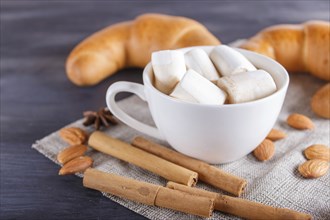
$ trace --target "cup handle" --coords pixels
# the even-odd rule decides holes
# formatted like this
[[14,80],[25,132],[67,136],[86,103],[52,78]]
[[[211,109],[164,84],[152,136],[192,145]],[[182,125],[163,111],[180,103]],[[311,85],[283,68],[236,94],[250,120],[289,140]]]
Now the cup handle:
[[150,136],[161,140],[165,140],[164,138],[156,127],[150,126],[139,121],[133,118],[123,111],[117,104],[115,100],[115,97],[118,93],[123,92],[129,92],[135,94],[139,97],[144,101],[146,101],[146,97],[144,91],[144,86],[140,84],[136,83],[128,82],[116,82],[109,87],[106,94],[106,103],[111,112],[120,120],[129,126],[137,130]]

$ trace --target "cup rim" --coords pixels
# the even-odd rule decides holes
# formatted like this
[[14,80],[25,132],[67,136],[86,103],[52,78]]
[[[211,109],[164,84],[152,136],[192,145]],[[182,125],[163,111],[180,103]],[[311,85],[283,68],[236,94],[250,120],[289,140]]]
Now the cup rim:
[[[290,81],[288,72],[281,64],[274,60],[264,55],[254,52],[239,48],[233,48],[233,49],[247,53],[253,56],[258,56],[263,59],[271,63],[277,67],[284,76],[284,80],[283,85],[272,94],[268,96],[252,101],[242,103],[226,104],[221,105],[211,104],[196,103],[186,102],[175,98],[165,94],[160,91],[156,88],[154,86],[149,76],[149,72],[153,70],[152,69],[151,61],[147,64],[143,70],[143,80],[144,86],[151,88],[151,90],[160,96],[171,101],[181,104],[185,105],[189,105],[197,107],[200,106],[200,107],[219,108],[232,108],[245,106],[254,105],[259,103],[264,102],[273,97],[277,96],[281,93],[286,91]],[[194,47],[190,47],[175,49],[184,52],[188,51],[194,48],[210,49],[216,46],[192,46]]]

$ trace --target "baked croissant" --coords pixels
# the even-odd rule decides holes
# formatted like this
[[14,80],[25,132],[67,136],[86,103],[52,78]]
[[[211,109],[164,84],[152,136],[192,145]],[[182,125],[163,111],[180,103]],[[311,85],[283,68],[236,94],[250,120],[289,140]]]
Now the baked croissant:
[[276,60],[280,63],[290,72],[309,72],[313,75],[321,79],[329,81],[330,77],[330,23],[323,21],[310,21],[299,25],[277,25],[269,27],[261,31],[240,46],[242,48],[266,55]]
[[214,36],[201,24],[191,19],[181,17],[156,14],[145,14],[131,21],[119,23],[108,27],[90,36],[75,47],[69,56],[66,63],[66,71],[70,80],[77,85],[82,86],[95,85],[107,77],[113,74],[117,71],[126,67],[139,67],[143,68],[150,60],[153,51],[186,47],[200,45],[217,45],[221,42]]

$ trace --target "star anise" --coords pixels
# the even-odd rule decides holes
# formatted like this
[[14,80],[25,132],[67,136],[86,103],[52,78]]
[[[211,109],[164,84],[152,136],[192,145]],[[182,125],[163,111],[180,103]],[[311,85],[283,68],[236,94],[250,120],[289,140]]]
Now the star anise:
[[85,111],[83,114],[84,118],[85,116],[85,120],[83,123],[84,126],[89,126],[93,124],[94,124],[95,129],[98,130],[102,127],[106,127],[107,128],[111,126],[109,125],[116,125],[117,123],[117,122],[110,110],[106,108],[100,108],[99,111]]

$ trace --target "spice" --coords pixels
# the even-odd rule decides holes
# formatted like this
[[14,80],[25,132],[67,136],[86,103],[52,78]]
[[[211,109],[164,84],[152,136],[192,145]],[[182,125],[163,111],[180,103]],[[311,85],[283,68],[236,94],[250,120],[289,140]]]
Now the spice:
[[214,207],[214,199],[207,197],[191,195],[177,190],[174,190],[161,186],[124,177],[115,174],[107,173],[91,168],[90,168],[85,171],[83,181],[84,187],[94,189],[137,202],[149,205],[168,208],[179,211],[204,217],[211,217]]
[[102,127],[106,127],[107,128],[111,126],[109,125],[116,125],[117,123],[117,122],[110,110],[106,108],[100,108],[99,111],[85,111],[83,114],[84,118],[85,116],[85,120],[83,123],[84,126],[89,126],[94,124],[95,129],[98,130]]
[[256,219],[260,220],[269,219],[294,220],[309,220],[313,218],[310,215],[292,210],[283,208],[274,207],[251,201],[245,199],[228,196],[192,187],[188,187],[183,185],[172,182],[168,182],[167,185],[168,188],[186,193],[189,195],[208,197],[215,200],[215,210],[241,217],[247,219]]
[[132,145],[145,151],[152,154],[176,164],[185,167],[198,173],[200,180],[209,184],[232,194],[236,196],[240,196],[244,189],[247,184],[246,180],[226,172],[214,166],[212,166],[202,161],[192,158],[170,149],[153,142],[142,137],[137,137],[133,140]]
[[107,135],[99,131],[94,131],[91,135],[88,142],[91,147],[96,150],[133,164],[154,173],[159,175],[168,180],[184,184],[190,186],[194,186],[196,183],[199,175],[195,172],[175,164],[152,154],[135,147],[127,143],[120,140]]

